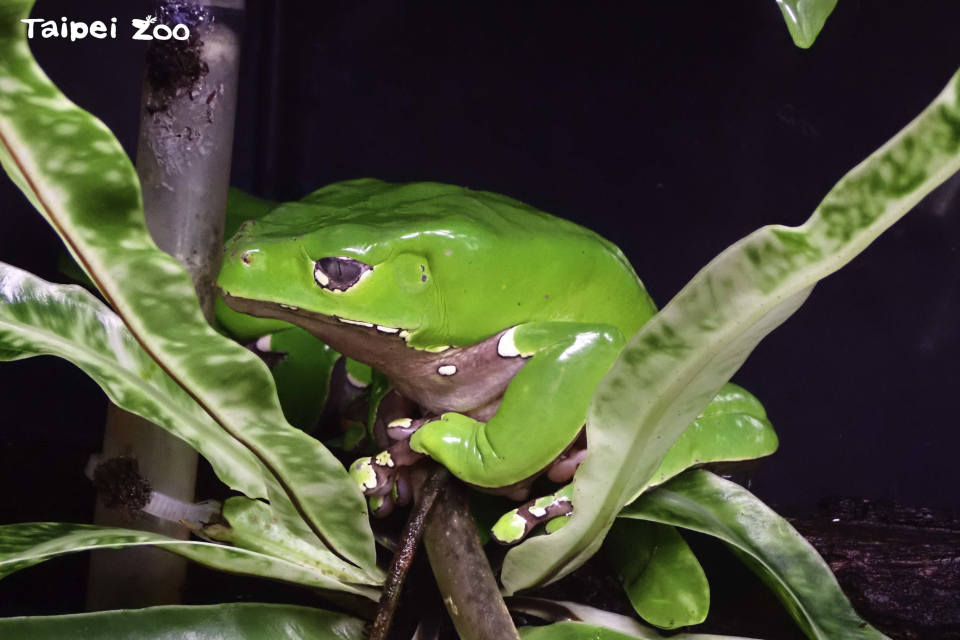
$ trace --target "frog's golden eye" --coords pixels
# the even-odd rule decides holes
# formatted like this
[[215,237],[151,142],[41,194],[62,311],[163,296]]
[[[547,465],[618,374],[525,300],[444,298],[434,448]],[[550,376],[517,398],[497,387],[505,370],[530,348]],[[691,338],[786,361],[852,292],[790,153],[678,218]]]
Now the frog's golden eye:
[[372,267],[364,263],[348,257],[326,257],[315,261],[314,274],[316,282],[324,289],[341,292],[347,290],[355,285],[368,273],[372,271]]

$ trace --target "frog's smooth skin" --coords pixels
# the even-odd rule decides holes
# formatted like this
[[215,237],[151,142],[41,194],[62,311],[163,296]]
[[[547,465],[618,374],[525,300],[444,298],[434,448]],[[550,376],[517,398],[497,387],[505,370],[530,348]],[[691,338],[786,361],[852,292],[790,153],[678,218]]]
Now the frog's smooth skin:
[[335,184],[315,192],[300,202],[283,204],[258,221],[245,224],[228,244],[218,282],[226,304],[240,313],[287,322],[306,329],[336,351],[385,373],[398,391],[422,406],[428,419],[410,435],[411,420],[400,420],[401,444],[354,467],[367,495],[386,496],[392,489],[372,475],[371,464],[382,473],[406,462],[395,451],[430,455],[468,483],[489,489],[514,485],[539,474],[572,444],[585,424],[589,399],[625,343],[657,310],[622,252],[595,233],[501,195],[434,183],[390,184],[368,179]]

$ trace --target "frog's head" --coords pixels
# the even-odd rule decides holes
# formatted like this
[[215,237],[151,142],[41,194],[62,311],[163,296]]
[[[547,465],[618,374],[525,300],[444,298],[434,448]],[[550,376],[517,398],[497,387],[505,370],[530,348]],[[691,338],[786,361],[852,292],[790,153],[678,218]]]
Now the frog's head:
[[424,184],[400,186],[365,180],[333,185],[299,202],[282,205],[260,220],[245,223],[228,243],[217,283],[229,307],[256,316],[280,319],[302,326],[325,340],[338,341],[327,334],[337,325],[368,330],[368,334],[410,341],[415,332],[421,346],[429,346],[432,326],[442,325],[441,291],[435,282],[430,260],[437,254],[450,256],[462,240],[422,207],[410,205],[426,199],[447,199],[457,187]]

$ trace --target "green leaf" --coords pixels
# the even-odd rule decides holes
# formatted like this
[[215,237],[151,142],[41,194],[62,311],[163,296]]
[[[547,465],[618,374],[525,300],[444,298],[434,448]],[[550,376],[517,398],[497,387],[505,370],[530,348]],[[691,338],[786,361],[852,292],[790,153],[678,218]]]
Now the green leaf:
[[285,423],[270,373],[257,356],[214,331],[203,319],[189,275],[175,259],[158,249],[151,240],[144,221],[140,188],[134,168],[118,142],[103,123],[70,102],[49,80],[31,56],[21,19],[27,17],[33,0],[0,0],[0,162],[63,240],[66,246],[143,348],[225,430],[249,449],[275,477],[300,516],[332,551],[368,571],[375,571],[375,547],[363,496],[340,462],[320,443]]
[[0,637],[22,640],[147,640],[294,640],[364,640],[365,623],[355,618],[323,610],[297,606],[248,603],[236,603],[208,606],[174,606],[49,617],[28,617],[0,619]]
[[790,524],[742,487],[705,471],[691,471],[642,496],[620,514],[620,518],[633,518],[690,529],[722,539],[775,593],[811,640],[874,640],[886,637],[858,616],[844,595],[829,568],[816,551]]
[[194,447],[210,462],[218,476],[225,484],[254,498],[267,498],[267,492],[261,470],[255,457],[214,422],[191,397],[163,372],[132,337],[118,317],[92,294],[77,286],[53,285],[19,269],[0,263],[0,349],[0,360],[12,360],[41,355],[53,355],[69,360],[93,378],[117,406],[148,419]]
[[615,523],[605,541],[604,546],[637,613],[646,621],[660,628],[670,629],[702,623],[706,619],[710,602],[710,591],[706,576],[692,551],[674,527],[623,519]]
[[[651,629],[645,627],[628,618],[623,618],[624,622],[616,628],[609,627],[581,622],[562,622],[540,627],[522,627],[518,629],[520,637],[524,640],[660,640],[666,637]],[[748,640],[743,638],[702,634],[694,634],[680,633],[668,637],[672,640]],[[608,614],[612,617],[616,614]]]
[[763,338],[798,309],[818,281],[842,267],[960,167],[960,112],[957,74],[942,93],[919,117],[841,180],[802,227],[767,226],[732,246],[705,267],[672,301],[632,337],[594,395],[588,414],[589,453],[575,475],[574,510],[568,524],[556,533],[531,539],[511,550],[506,557],[501,579],[508,593],[557,579],[579,566],[596,551],[620,509],[647,485],[671,446],[706,407]]
[[827,19],[833,11],[838,0],[776,0],[782,13],[794,42],[799,48],[808,48],[812,45],[822,29]]
[[333,577],[342,582],[352,584],[376,584],[382,581],[382,575],[375,579],[350,564],[345,562],[327,550],[310,543],[287,528],[274,509],[259,501],[241,497],[232,497],[224,503],[221,515],[224,522],[204,527],[203,534],[210,539],[228,543],[237,547],[271,556],[304,566],[314,568],[325,575]]
[[108,548],[113,549],[136,546],[155,546],[163,550],[180,555],[205,566],[232,573],[268,578],[326,590],[341,591],[378,599],[379,592],[364,586],[341,582],[341,575],[326,571],[316,563],[309,564],[297,562],[298,558],[285,559],[246,549],[194,541],[182,541],[147,532],[63,523],[28,523],[0,527],[0,578],[47,560],[70,553]]
[[726,383],[714,399],[683,433],[668,451],[656,472],[641,492],[663,483],[687,469],[705,463],[751,460],[773,454],[777,449],[779,441],[762,405],[757,398],[738,385]]

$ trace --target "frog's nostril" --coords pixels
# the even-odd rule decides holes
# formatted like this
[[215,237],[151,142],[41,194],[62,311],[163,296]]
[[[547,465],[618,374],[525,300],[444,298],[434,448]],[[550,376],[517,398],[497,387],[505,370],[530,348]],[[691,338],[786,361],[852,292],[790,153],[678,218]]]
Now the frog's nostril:
[[245,251],[241,256],[242,261],[245,265],[249,265],[253,262],[254,251]]

